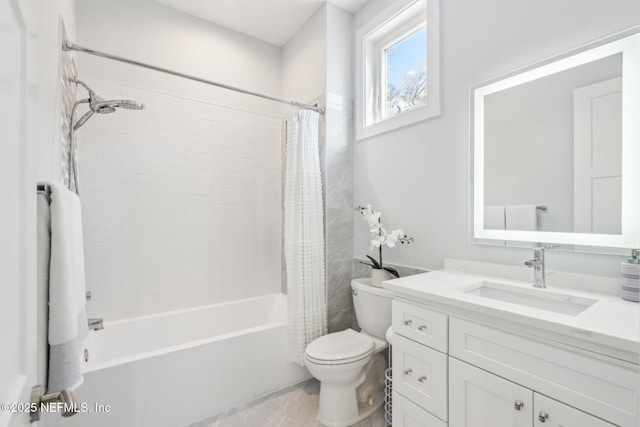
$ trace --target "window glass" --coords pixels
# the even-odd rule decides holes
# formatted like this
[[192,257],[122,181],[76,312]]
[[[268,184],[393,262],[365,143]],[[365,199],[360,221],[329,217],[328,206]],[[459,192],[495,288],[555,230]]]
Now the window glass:
[[419,106],[426,104],[427,96],[427,50],[426,27],[422,27],[398,41],[384,51],[386,69],[385,90],[386,95],[385,116],[391,117]]

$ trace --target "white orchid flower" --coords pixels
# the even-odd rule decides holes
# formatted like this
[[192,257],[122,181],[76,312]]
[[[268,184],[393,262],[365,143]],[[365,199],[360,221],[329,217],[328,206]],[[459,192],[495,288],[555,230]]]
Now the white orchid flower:
[[403,230],[400,229],[394,230],[389,234],[388,234],[386,239],[386,243],[388,247],[393,248],[396,244],[396,243],[400,237],[401,238],[404,234]]
[[[376,268],[382,268],[382,247],[385,246],[391,248],[395,247],[397,242],[406,243],[408,244],[413,242],[413,238],[407,237],[402,229],[392,230],[390,233],[382,227],[381,220],[381,213],[373,211],[370,204],[365,207],[361,206],[357,206],[355,210],[362,214],[364,220],[366,221],[373,236],[372,240],[370,240],[370,250],[375,250],[376,248],[379,252],[379,260],[373,264],[366,264]],[[369,257],[373,262],[373,258]],[[396,272],[396,277],[398,277]]]

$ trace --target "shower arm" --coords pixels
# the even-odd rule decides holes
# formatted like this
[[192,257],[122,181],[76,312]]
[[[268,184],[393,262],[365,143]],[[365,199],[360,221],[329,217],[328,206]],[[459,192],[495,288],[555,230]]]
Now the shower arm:
[[77,84],[75,85],[80,85],[84,87],[89,93],[90,94],[95,94],[95,92],[91,89],[83,82],[74,78],[68,80],[70,80],[70,82]]

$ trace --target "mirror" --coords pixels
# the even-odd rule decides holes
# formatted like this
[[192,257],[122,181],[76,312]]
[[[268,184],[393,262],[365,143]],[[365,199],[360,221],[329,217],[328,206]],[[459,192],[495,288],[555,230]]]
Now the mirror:
[[539,243],[551,243],[567,249],[618,253],[619,249],[640,247],[640,32],[635,28],[625,32],[475,86],[471,88],[472,228],[476,243],[513,246],[535,246]]

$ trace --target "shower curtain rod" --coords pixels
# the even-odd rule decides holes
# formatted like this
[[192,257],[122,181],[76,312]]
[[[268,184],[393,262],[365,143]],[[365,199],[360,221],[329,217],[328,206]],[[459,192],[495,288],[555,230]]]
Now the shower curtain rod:
[[325,109],[316,105],[311,105],[294,101],[286,100],[263,94],[216,82],[179,72],[148,64],[83,47],[66,40],[63,43],[62,49],[65,51],[75,51],[89,54],[149,69],[161,72],[183,78],[214,86],[266,99],[304,109],[316,111],[320,114],[324,114]]

